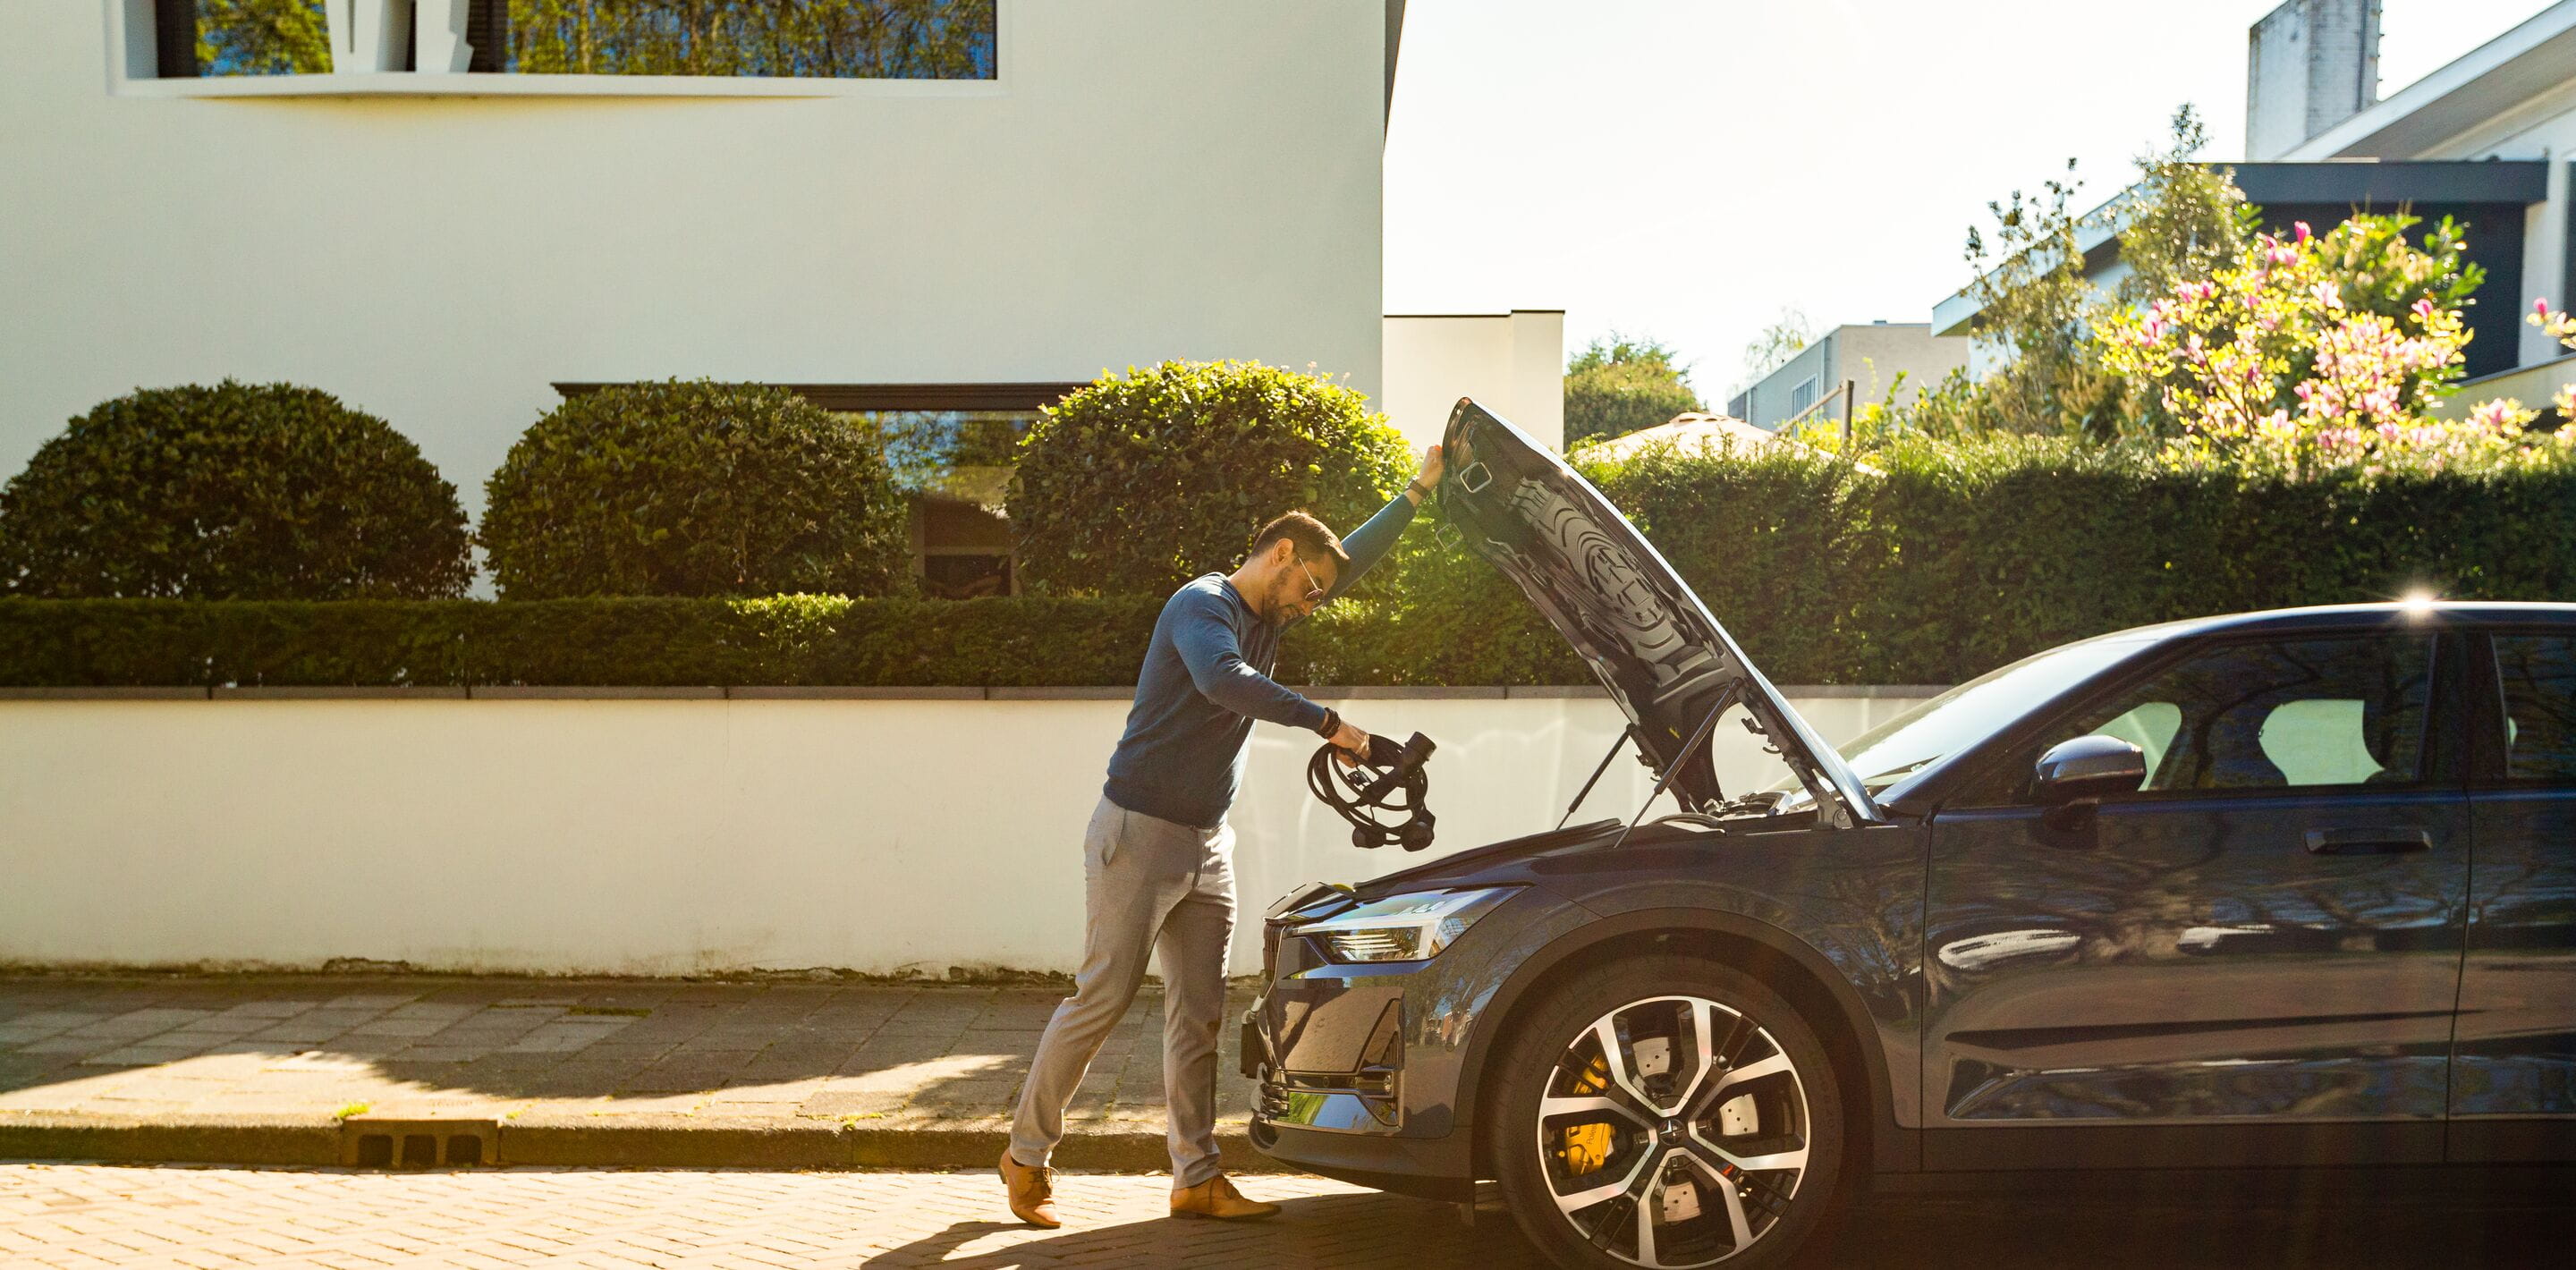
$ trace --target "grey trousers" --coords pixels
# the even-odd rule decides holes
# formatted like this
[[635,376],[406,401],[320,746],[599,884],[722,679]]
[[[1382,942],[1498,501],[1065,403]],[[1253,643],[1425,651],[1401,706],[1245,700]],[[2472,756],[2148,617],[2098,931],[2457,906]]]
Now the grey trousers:
[[1158,951],[1165,988],[1164,1071],[1171,1161],[1176,1186],[1198,1186],[1221,1172],[1214,1130],[1218,1042],[1224,1009],[1226,961],[1236,902],[1230,827],[1204,830],[1125,810],[1103,797],[1085,833],[1086,916],[1085,948],[1074,995],[1060,1002],[1042,1036],[1017,1108],[1009,1150],[1022,1165],[1043,1166],[1064,1134],[1063,1117],[1096,1053],[1129,1008],[1142,982],[1149,953]]

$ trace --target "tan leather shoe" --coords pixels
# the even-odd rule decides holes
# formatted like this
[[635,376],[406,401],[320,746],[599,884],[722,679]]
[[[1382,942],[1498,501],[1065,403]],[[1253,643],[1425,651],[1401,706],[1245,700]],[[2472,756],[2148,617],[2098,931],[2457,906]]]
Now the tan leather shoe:
[[1281,1211],[1279,1205],[1249,1200],[1238,1192],[1226,1177],[1221,1174],[1200,1185],[1177,1189],[1172,1193],[1171,1212],[1177,1217],[1247,1220],[1269,1217]]
[[1023,1222],[1046,1229],[1060,1228],[1061,1223],[1056,1214],[1052,1193],[1052,1168],[1026,1166],[1017,1162],[1006,1149],[998,1162],[998,1171],[1007,1188],[1010,1211]]

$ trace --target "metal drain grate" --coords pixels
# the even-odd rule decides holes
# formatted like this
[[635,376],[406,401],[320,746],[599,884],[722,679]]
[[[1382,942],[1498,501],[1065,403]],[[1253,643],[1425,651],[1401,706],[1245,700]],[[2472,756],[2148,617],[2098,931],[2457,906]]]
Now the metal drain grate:
[[342,1121],[341,1161],[344,1166],[389,1169],[415,1169],[482,1166],[498,1163],[499,1124],[495,1119],[435,1119],[375,1117],[361,1115]]

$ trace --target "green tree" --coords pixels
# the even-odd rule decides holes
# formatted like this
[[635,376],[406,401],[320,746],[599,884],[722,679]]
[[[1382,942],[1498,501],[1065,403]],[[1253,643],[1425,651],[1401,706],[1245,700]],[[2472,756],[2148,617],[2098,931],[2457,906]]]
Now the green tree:
[[462,595],[473,571],[465,517],[454,490],[410,441],[380,418],[347,408],[327,392],[285,384],[251,386],[228,380],[216,385],[144,390],[96,406],[47,443],[0,494],[0,591],[47,598],[305,599],[436,598]]
[[1411,471],[1403,439],[1359,394],[1323,376],[1244,361],[1204,363],[1171,361],[1098,380],[1047,409],[1023,442],[1007,502],[1026,578],[1041,588],[1061,593],[1165,593],[1195,575],[1235,565],[1261,524],[1290,509],[1305,509],[1340,531],[1354,527],[1404,484]]
[[1563,380],[1566,446],[1588,439],[1606,439],[1666,423],[1677,414],[1702,410],[1702,403],[1686,381],[1687,367],[1676,363],[1674,350],[1654,341],[1632,339],[1615,333],[1593,341],[1570,362]]
[[2116,430],[2121,385],[2088,361],[2086,328],[2101,299],[2085,275],[2082,240],[2086,224],[2072,208],[2082,185],[2069,158],[2066,177],[2046,180],[2039,195],[2014,190],[2007,199],[1987,205],[1994,222],[1991,234],[1970,228],[1965,255],[1972,277],[1968,290],[1980,307],[1971,333],[2003,357],[2003,365],[1974,385],[1970,416],[1997,430],[2024,433],[2074,432],[2106,435]]
[[257,75],[329,73],[332,66],[323,0],[191,0],[197,7],[196,63],[202,75]]
[[509,0],[508,66],[522,73],[654,74],[898,78],[990,78],[994,73],[996,0]]
[[[1980,305],[1974,334],[2003,356],[2003,364],[1981,382],[1956,379],[1929,394],[1922,418],[1936,434],[1964,427],[2109,439],[2145,420],[2154,427],[2156,407],[2101,364],[2092,330],[2103,316],[2168,289],[2179,279],[2199,277],[2240,250],[2255,220],[2230,178],[2193,160],[2208,140],[2195,108],[2186,105],[2175,111],[2167,144],[2138,158],[2139,180],[2124,196],[2086,215],[2073,210],[2083,185],[2070,158],[2065,177],[2048,180],[2037,195],[2017,191],[1990,205],[1992,232],[1970,229],[1965,256],[1973,276],[1968,290]],[[2108,230],[2135,273],[2108,295],[2086,277],[2084,242]]]
[[2178,284],[2207,277],[2239,254],[2259,229],[2259,211],[2247,202],[2226,168],[2199,162],[2195,156],[2208,146],[2206,126],[2188,103],[2174,112],[2168,144],[2138,157],[2139,178],[2120,209],[2119,252],[2132,271],[2117,287],[2116,297],[2124,307],[2140,305],[2171,293]]
[[1745,346],[1742,356],[1742,377],[1738,386],[1729,392],[1729,398],[1759,382],[1804,350],[1814,337],[1813,327],[1803,311],[1795,306],[1785,306],[1773,322],[1767,325]]
[[873,431],[776,386],[675,380],[608,387],[567,400],[529,427],[487,483],[487,509],[481,534],[503,599],[622,595],[751,596],[806,592],[866,596],[906,588],[907,513]]

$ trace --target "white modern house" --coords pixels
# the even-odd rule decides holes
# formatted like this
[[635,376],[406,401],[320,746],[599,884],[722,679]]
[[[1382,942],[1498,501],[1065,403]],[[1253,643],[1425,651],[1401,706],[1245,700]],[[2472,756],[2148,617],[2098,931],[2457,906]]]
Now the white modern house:
[[[1380,169],[1402,0],[807,0],[723,10],[803,22],[751,32],[679,32],[661,0],[275,0],[260,31],[210,30],[198,0],[8,0],[0,5],[0,479],[90,406],[140,387],[234,378],[316,385],[408,433],[478,510],[484,478],[539,412],[588,386],[682,375],[788,384],[828,407],[928,422],[982,442],[1099,372],[1171,358],[1246,358],[1329,373],[1375,398],[1416,443],[1436,438],[1456,395],[1474,394],[1542,436],[1561,435],[1562,313],[1383,314]],[[708,968],[820,966],[939,973],[951,965],[1071,968],[1081,949],[1077,831],[1128,708],[1123,688],[224,688],[0,689],[0,963],[320,967],[350,956],[456,970],[679,973]],[[1316,689],[1360,719],[1437,732],[1453,767],[1446,847],[1473,845],[1563,806],[1625,720],[1597,691]],[[1247,904],[1363,864],[1298,781],[1312,738],[1268,728],[1238,817]],[[954,595],[992,588],[1009,546],[989,514],[990,445],[955,462],[917,507],[925,580]],[[1843,736],[1866,729],[1923,692],[1840,689],[1801,707]],[[1739,787],[1775,777],[1751,739],[1721,749]],[[1643,801],[1645,774],[1621,771],[1595,797]]]
[[[2467,227],[2468,255],[2488,276],[2466,317],[2476,335],[2466,353],[2468,380],[2455,403],[2508,395],[2539,404],[2576,374],[2576,358],[2521,320],[2538,298],[2562,307],[2576,291],[2576,190],[2571,190],[2571,160],[2576,160],[2576,0],[2562,0],[2384,100],[2378,93],[2379,0],[2287,0],[2249,31],[2247,138],[2244,161],[2225,164],[2269,226],[2330,225],[2357,210],[2408,210],[2430,223],[2451,215]],[[2113,286],[2126,272],[2108,216],[2098,211],[2083,244],[2088,272],[2098,285]],[[1937,304],[1931,328],[1938,335],[1968,335],[1979,304],[1964,291]]]
[[[1384,319],[1381,304],[1381,155],[1402,24],[1402,0],[807,0],[767,8],[804,26],[690,33],[659,0],[284,0],[281,24],[238,31],[206,0],[25,0],[0,6],[0,424],[0,478],[72,417],[135,387],[233,379],[311,384],[384,418],[418,442],[478,514],[483,482],[522,430],[566,393],[603,383],[696,376],[794,385],[825,406],[1008,427],[1100,372],[1172,358],[1246,358],[1329,373],[1374,398],[1407,383],[1398,422],[1427,442],[1459,392],[1510,392],[1561,369],[1561,318]],[[1003,550],[971,472],[924,507],[923,564],[935,583],[990,588]],[[1437,350],[1412,369],[1386,363],[1389,343]],[[1533,388],[1525,420],[1550,414]]]
[[1970,340],[1964,335],[1934,335],[1927,323],[1895,323],[1882,320],[1834,327],[1812,341],[1776,369],[1729,400],[1727,415],[1773,431],[1802,417],[1845,423],[1851,410],[1895,396],[1909,401],[1967,364]]

